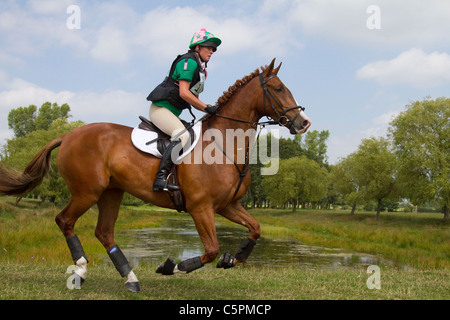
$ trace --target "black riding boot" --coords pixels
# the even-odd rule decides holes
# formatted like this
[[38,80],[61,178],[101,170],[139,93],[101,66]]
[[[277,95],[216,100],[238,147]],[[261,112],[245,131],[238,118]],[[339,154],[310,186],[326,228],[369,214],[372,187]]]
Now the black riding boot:
[[166,191],[164,190],[175,191],[180,190],[179,186],[168,183],[168,176],[174,164],[171,157],[172,151],[182,140],[178,139],[177,140],[171,141],[164,153],[162,157],[160,165],[157,173],[155,179],[153,186],[153,191]]

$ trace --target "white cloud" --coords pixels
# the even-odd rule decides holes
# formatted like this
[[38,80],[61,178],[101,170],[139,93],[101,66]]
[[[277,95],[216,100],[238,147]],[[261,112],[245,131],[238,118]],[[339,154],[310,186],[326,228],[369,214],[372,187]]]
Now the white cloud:
[[[449,44],[448,30],[450,30],[450,2],[446,0],[423,1],[419,0],[376,0],[361,0],[357,1],[351,0],[296,0],[288,12],[290,19],[294,22],[307,34],[329,39],[334,41],[375,47],[386,46],[397,48],[407,46],[428,46]],[[367,8],[371,5],[376,5],[380,10],[380,29],[370,30],[366,24],[372,13],[368,13]]]
[[358,136],[362,138],[362,139],[366,138],[375,137],[385,136],[387,134],[387,130],[390,122],[399,114],[399,111],[389,111],[389,112],[379,115],[379,116],[372,119],[372,126],[361,131],[361,132]]
[[49,14],[59,14],[64,13],[66,12],[66,8],[71,5],[74,4],[74,0],[57,0],[59,1],[51,0],[28,0],[27,4],[31,9],[35,13],[48,15]]
[[186,52],[193,33],[203,27],[220,37],[225,45],[220,48],[222,55],[250,52],[271,57],[288,53],[290,48],[300,46],[300,41],[295,37],[296,29],[284,17],[285,10],[289,10],[289,2],[281,2],[276,6],[267,1],[252,12],[228,12],[226,16],[220,10],[221,6],[206,5],[198,7],[185,6],[167,7],[163,5],[143,12],[138,12],[125,2],[88,3],[80,5],[81,19],[81,30],[69,30],[66,25],[66,19],[70,16],[65,12],[70,1],[63,2],[30,0],[26,6],[13,5],[5,6],[0,14],[0,39],[5,42],[3,60],[12,56],[24,56],[40,54],[59,45],[70,46],[81,56],[86,54],[97,61],[109,63],[126,63],[138,56],[146,56],[157,64],[168,64],[164,60],[166,56],[172,57],[175,52]]
[[[74,94],[69,91],[65,91],[55,92],[38,86],[18,78],[8,80],[9,84],[7,89],[0,92],[0,111],[3,114],[9,112],[10,109],[22,106],[27,106],[31,104],[35,104],[40,101],[44,102],[48,101],[55,102],[65,101],[71,98]],[[3,83],[5,80],[5,76],[3,76]]]
[[74,119],[84,121],[88,123],[102,121],[113,122],[132,126],[138,123],[137,115],[142,115],[147,116],[148,110],[148,104],[143,97],[145,94],[128,92],[120,90],[106,90],[102,92],[83,91],[79,92],[65,91],[60,91],[56,92],[39,86],[21,79],[17,78],[10,79],[7,74],[0,71],[0,139],[10,138],[7,129],[7,115],[12,108],[24,107],[34,104],[39,108],[44,102],[55,102],[59,104],[68,103],[71,108],[71,114]]
[[69,46],[78,50],[86,48],[88,43],[81,33],[74,32],[66,27],[66,20],[68,17],[66,11],[69,1],[47,1],[29,1],[28,6],[22,7],[13,2],[3,3],[0,14],[0,39],[4,44],[2,49],[5,56],[9,55],[22,57],[36,55],[53,46],[60,45]]
[[364,66],[357,71],[356,76],[361,79],[374,79],[380,84],[384,85],[403,84],[411,85],[415,87],[429,87],[443,84],[450,81],[450,55],[446,53],[433,52],[428,55],[420,49],[413,48],[402,53],[394,59],[388,60],[382,60],[370,63]]
[[37,105],[38,109],[44,102],[56,102],[60,104],[64,103],[71,99],[74,95],[74,93],[67,91],[54,92],[50,90],[43,88],[19,78],[11,78],[4,72],[0,70],[0,145],[3,139],[10,139],[12,136],[11,131],[8,131],[8,114],[10,110],[20,107],[26,107],[32,104]]
[[110,26],[105,26],[100,29],[98,33],[98,40],[90,52],[92,57],[100,61],[114,63],[120,63],[127,62],[130,57],[130,52],[128,40],[127,35],[121,30],[117,28]]
[[79,119],[88,122],[96,122],[100,121],[113,122],[128,125],[138,124],[138,115],[142,115],[147,116],[149,106],[143,97],[143,93],[134,93],[121,90],[106,90],[99,93],[98,92],[86,91],[74,93],[66,102],[71,106],[71,113],[75,119]]
[[175,52],[182,52],[188,49],[189,42],[194,32],[204,27],[222,39],[224,45],[220,49],[220,55],[232,55],[237,53],[252,52],[259,54],[272,56],[286,53],[292,47],[300,44],[292,37],[288,37],[290,25],[277,20],[265,19],[266,10],[252,14],[246,13],[245,19],[239,16],[231,15],[218,19],[212,16],[208,10],[197,10],[191,7],[179,7],[171,8],[159,7],[146,13],[130,34],[134,34],[133,43],[137,47],[133,50],[144,49],[147,54],[156,59],[168,56],[172,57]]
[[[420,46],[449,44],[450,38],[446,35],[450,27],[450,2],[445,0],[424,1],[420,0],[379,0],[374,3],[380,7],[381,30],[369,30],[366,25],[369,15],[366,11],[369,5],[374,4],[372,0],[363,0],[356,2],[352,0],[322,0],[266,1],[256,4],[235,6],[237,2],[191,6],[168,7],[164,5],[145,11],[138,11],[126,2],[86,2],[81,4],[81,30],[68,30],[65,23],[68,16],[65,10],[74,1],[31,0],[21,6],[13,2],[3,4],[0,13],[0,38],[5,41],[4,57],[17,55],[21,56],[39,53],[60,44],[74,48],[78,53],[90,55],[95,60],[111,63],[128,62],[138,55],[146,55],[157,63],[167,55],[186,50],[190,38],[196,29],[205,27],[221,37],[225,43],[220,54],[229,55],[249,52],[271,57],[285,54],[300,47],[302,43],[302,32],[308,35],[357,44],[398,47],[408,45]],[[240,11],[239,7],[247,8]]]

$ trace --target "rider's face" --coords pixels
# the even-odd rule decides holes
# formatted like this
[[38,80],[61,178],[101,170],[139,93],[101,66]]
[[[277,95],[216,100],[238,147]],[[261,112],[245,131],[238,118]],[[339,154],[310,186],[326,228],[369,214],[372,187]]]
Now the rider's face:
[[214,48],[213,47],[199,46],[199,54],[201,58],[204,62],[209,62],[209,61],[211,57],[214,52]]

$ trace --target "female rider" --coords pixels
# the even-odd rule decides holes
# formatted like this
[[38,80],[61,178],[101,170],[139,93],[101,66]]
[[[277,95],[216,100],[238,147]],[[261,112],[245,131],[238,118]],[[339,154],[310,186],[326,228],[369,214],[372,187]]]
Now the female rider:
[[152,91],[146,99],[152,102],[149,112],[151,121],[162,131],[172,137],[171,141],[164,153],[153,185],[153,190],[156,191],[171,190],[169,191],[179,190],[178,186],[168,183],[167,178],[174,164],[171,155],[174,148],[181,143],[181,147],[184,147],[190,137],[184,126],[178,117],[181,113],[183,109],[190,108],[191,105],[197,109],[212,114],[216,113],[218,107],[207,105],[197,98],[203,90],[206,77],[206,67],[212,55],[222,41],[204,28],[194,34],[191,40],[188,53],[179,56],[174,60],[168,75],[163,82]]

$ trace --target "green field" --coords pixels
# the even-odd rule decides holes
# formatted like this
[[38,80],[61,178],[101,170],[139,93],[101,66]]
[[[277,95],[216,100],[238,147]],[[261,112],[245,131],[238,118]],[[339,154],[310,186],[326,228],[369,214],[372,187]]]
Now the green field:
[[[65,273],[68,266],[73,264],[64,239],[54,221],[54,217],[61,210],[51,205],[37,202],[23,201],[16,208],[13,201],[2,197],[0,201],[0,276],[2,280],[0,299],[206,299],[285,299],[450,299],[450,227],[441,223],[443,217],[439,214],[383,213],[378,221],[372,213],[358,213],[353,216],[341,211],[311,211],[301,210],[295,213],[283,210],[253,210],[249,212],[261,223],[262,237],[275,238],[295,237],[304,244],[345,249],[373,254],[408,266],[408,269],[382,266],[380,271],[381,289],[368,289],[366,282],[370,276],[365,268],[313,269],[290,267],[272,267],[269,261],[266,267],[257,267],[243,264],[229,270],[217,269],[210,265],[187,275],[163,276],[155,273],[156,265],[142,263],[134,269],[140,281],[141,294],[131,294],[124,288],[124,281],[110,263],[103,262],[106,252],[94,236],[97,214],[96,207],[89,210],[78,222],[76,228],[90,262],[88,266],[88,277],[80,290],[69,290],[65,284],[69,274]],[[168,217],[187,215],[151,208],[122,208],[116,229],[127,229],[159,226]],[[217,216],[220,221],[226,223],[224,219]]]

